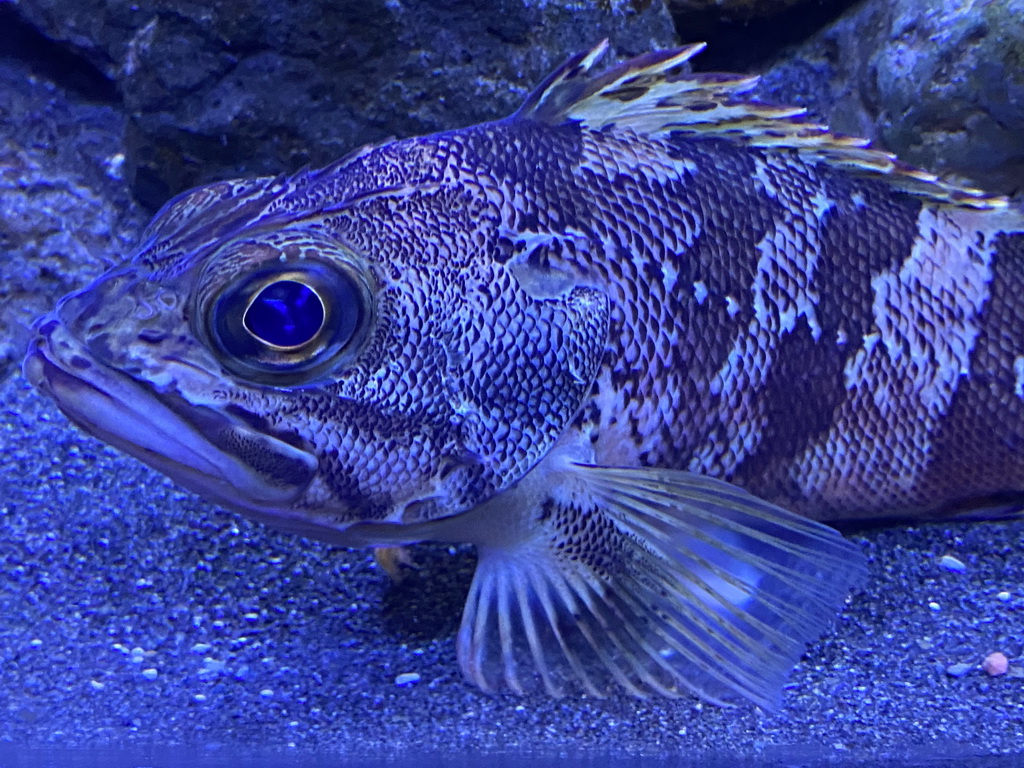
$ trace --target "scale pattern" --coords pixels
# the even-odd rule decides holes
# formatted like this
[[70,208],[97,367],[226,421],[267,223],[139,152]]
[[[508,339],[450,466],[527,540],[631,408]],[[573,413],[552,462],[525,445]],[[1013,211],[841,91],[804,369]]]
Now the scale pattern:
[[[560,195],[526,194],[531,206],[515,218],[536,221],[547,237],[531,231],[529,259],[601,284],[612,300],[610,343],[590,401],[576,424],[593,436],[599,464],[680,467],[733,480],[760,496],[826,519],[950,510],[986,500],[1016,497],[1023,488],[1019,447],[1024,430],[1024,357],[1018,305],[1008,300],[1024,269],[1020,213],[979,210],[904,196],[882,181],[859,178],[803,159],[797,151],[741,147],[721,139],[670,138],[664,141],[607,131],[579,135],[571,177],[559,176]],[[555,140],[549,132],[533,134],[536,158],[567,153],[545,148]],[[550,184],[549,169],[538,161],[545,182],[526,177],[525,185]]]
[[[859,178],[802,158],[797,151],[743,147],[722,139],[654,139],[632,133],[511,121],[383,150],[389,160],[370,155],[341,174],[349,197],[373,194],[338,218],[337,233],[364,249],[394,242],[388,261],[415,259],[434,277],[423,294],[460,309],[461,359],[479,361],[480,401],[496,404],[483,429],[504,432],[543,414],[518,407],[522,390],[489,376],[524,339],[496,340],[479,321],[507,303],[539,301],[509,281],[541,291],[583,286],[609,299],[607,342],[593,388],[574,425],[591,437],[599,464],[681,467],[733,480],[759,495],[824,519],[935,511],[1021,491],[1021,459],[1013,457],[1024,428],[1020,321],[1014,305],[998,294],[1022,278],[1020,219],[1016,212],[986,211],[908,197],[879,180]],[[444,222],[442,243],[422,244],[424,214],[410,211],[425,181],[439,185],[429,204],[451,212],[464,205],[466,216]],[[395,192],[381,192],[372,179],[395,179],[412,156],[427,159]],[[971,439],[969,452],[949,430],[952,417]],[[467,289],[467,277],[479,272],[478,295]],[[336,179],[323,192],[324,200],[339,194]],[[977,419],[998,422],[998,429],[980,430]],[[533,453],[515,464],[517,469],[537,461]],[[375,162],[392,169],[384,173],[364,167]]]

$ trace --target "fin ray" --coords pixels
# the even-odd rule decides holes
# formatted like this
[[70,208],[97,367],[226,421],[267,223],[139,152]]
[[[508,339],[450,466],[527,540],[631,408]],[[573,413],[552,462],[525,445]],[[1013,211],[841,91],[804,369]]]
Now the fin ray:
[[[670,623],[666,621],[663,627],[656,629],[656,635],[669,645],[668,649],[687,657],[706,658],[714,658],[719,664],[699,664],[701,671],[730,689],[740,690],[753,688],[756,684],[747,674],[731,675],[721,670],[729,669],[727,665],[723,663],[724,657],[717,653],[700,635],[701,630],[707,634],[708,627],[689,611],[684,603],[673,607],[676,611],[684,614],[684,618],[697,628],[688,630],[685,624],[676,619]],[[643,646],[648,652],[648,656],[653,659],[664,669],[673,674],[674,670],[665,658],[663,652],[651,646],[647,638],[643,638]],[[704,690],[685,677],[680,679],[689,690],[716,703],[725,703],[724,700]],[[627,599],[636,604],[627,592]],[[634,581],[634,585],[639,588],[643,586]]]
[[590,73],[609,47],[606,39],[588,52],[575,55],[553,73],[527,99],[511,119],[528,119],[554,124],[575,120],[596,131],[611,126],[651,136],[681,135],[702,138],[718,138],[754,147],[796,150],[809,162],[826,164],[862,176],[884,180],[899,191],[935,202],[985,210],[1007,208],[1009,199],[950,181],[899,161],[894,154],[869,147],[869,140],[832,133],[826,126],[807,119],[805,108],[765,104],[750,96],[760,78],[738,74],[682,72],[682,68],[706,46],[702,43],[648,53],[623,62],[596,76]]
[[728,483],[684,472],[653,469],[619,469],[567,463],[543,489],[513,491],[502,514],[521,516],[515,524],[482,528],[486,534],[459,638],[459,659],[467,675],[485,690],[509,689],[520,692],[539,685],[556,696],[575,686],[596,697],[619,687],[634,695],[694,693],[719,704],[741,696],[771,710],[788,671],[841,605],[849,587],[863,572],[863,557],[835,531],[763,501]]

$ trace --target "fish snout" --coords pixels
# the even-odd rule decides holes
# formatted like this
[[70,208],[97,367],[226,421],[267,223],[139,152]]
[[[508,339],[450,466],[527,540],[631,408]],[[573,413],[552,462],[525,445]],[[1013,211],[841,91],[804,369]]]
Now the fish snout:
[[33,336],[29,342],[22,367],[24,376],[35,388],[49,392],[50,373],[62,366],[80,370],[88,368],[92,364],[74,338],[70,337],[65,326],[58,317],[56,311],[38,318],[32,328]]

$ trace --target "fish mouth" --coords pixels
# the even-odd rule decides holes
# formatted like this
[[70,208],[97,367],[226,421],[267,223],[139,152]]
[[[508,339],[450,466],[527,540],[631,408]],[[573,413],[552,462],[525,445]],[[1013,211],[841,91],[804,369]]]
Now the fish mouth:
[[[318,462],[313,455],[282,440],[256,430],[238,418],[204,406],[193,406],[178,396],[164,396],[127,375],[97,361],[63,332],[58,345],[49,339],[59,322],[45,325],[30,347],[23,366],[27,380],[54,400],[62,412],[76,425],[112,446],[131,455],[185,487],[221,505],[272,519],[279,526],[288,528],[288,508],[301,498],[316,473]],[[303,519],[296,513],[296,524]]]

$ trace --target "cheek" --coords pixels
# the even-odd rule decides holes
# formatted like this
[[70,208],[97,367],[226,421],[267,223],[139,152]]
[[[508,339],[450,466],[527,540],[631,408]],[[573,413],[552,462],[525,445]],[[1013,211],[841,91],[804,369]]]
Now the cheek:
[[331,402],[333,415],[307,425],[314,452],[318,459],[317,482],[321,493],[359,520],[404,522],[407,514],[418,519],[430,519],[466,509],[474,503],[483,467],[474,459],[468,459],[450,419],[431,420],[420,414],[391,414],[371,404],[335,397]]

